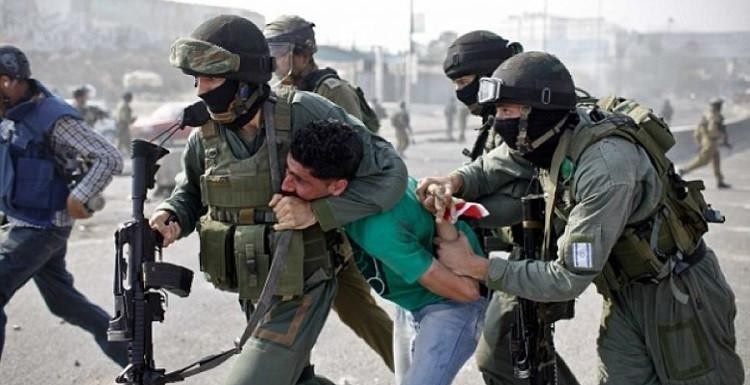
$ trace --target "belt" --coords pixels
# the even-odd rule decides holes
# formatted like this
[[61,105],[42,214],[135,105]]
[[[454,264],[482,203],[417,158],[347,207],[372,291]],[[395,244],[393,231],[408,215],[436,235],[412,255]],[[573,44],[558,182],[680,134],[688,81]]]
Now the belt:
[[272,209],[268,208],[246,208],[238,209],[216,208],[215,207],[210,210],[212,219],[223,222],[242,225],[265,224],[273,224],[278,222]]

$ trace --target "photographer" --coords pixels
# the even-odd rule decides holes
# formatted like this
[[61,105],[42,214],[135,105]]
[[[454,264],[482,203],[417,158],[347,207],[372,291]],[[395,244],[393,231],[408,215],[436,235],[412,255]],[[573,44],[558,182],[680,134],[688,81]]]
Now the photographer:
[[[122,168],[122,159],[117,150],[102,137],[89,128],[75,109],[51,93],[38,81],[32,78],[28,58],[19,48],[0,45],[0,146],[0,209],[7,217],[8,222],[0,232],[0,357],[4,341],[4,329],[7,321],[4,308],[16,291],[33,278],[50,310],[70,324],[76,325],[93,334],[97,343],[110,358],[121,366],[127,364],[126,345],[110,344],[107,340],[108,314],[98,306],[92,303],[73,286],[73,277],[64,264],[67,244],[74,220],[91,217],[96,198]],[[90,160],[90,169],[78,179],[68,165],[82,158]],[[70,180],[78,180],[74,187],[70,187]]]

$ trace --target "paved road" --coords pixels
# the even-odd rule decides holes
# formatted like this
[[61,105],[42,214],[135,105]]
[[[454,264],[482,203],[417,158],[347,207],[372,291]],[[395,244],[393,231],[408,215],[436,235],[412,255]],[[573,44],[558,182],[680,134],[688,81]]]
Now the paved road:
[[[7,306],[8,322],[5,351],[0,367],[0,383],[8,385],[59,384],[111,384],[118,369],[101,354],[91,338],[78,328],[65,324],[50,314],[32,283],[22,288]],[[725,225],[712,225],[706,241],[716,250],[723,268],[736,293],[739,312],[735,323],[738,335],[738,348],[744,360],[750,363],[750,282],[746,278],[750,273],[750,177],[746,171],[750,160],[750,125],[745,123],[732,127],[731,132],[737,142],[733,151],[725,154],[724,164],[727,181],[733,184],[732,190],[716,190],[709,169],[700,170],[693,175],[706,179],[708,199],[729,217]],[[166,320],[155,331],[157,364],[173,369],[189,361],[231,346],[231,341],[241,333],[244,321],[234,296],[216,291],[198,275],[194,282],[194,291],[188,299],[170,297]],[[106,191],[107,209],[91,220],[80,222],[69,243],[68,266],[75,276],[78,288],[107,310],[112,309],[112,233],[117,224],[129,216],[129,177],[118,177]],[[392,376],[374,353],[369,350],[332,314],[312,354],[317,370],[343,385],[393,384]],[[588,290],[577,300],[577,319],[557,324],[557,345],[583,384],[594,384],[596,380],[596,364],[594,348],[601,302],[593,290]],[[442,119],[441,109],[431,114],[420,114],[414,118],[418,143],[407,151],[410,173],[417,177],[447,173],[463,161],[458,143],[430,141],[441,135]],[[197,236],[191,236],[166,250],[166,258],[197,271]],[[231,363],[189,380],[184,384],[221,384]],[[459,385],[480,384],[481,380],[472,359],[463,369],[454,383]],[[680,163],[695,152],[687,137],[679,137],[681,143],[673,155]],[[385,126],[383,135],[391,137],[392,131]],[[392,312],[392,307],[384,302],[385,308]]]

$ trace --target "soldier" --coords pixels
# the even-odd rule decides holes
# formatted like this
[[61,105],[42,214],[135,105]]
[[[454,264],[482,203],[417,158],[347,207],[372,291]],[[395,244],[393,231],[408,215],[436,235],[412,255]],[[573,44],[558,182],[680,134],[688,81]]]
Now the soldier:
[[468,116],[470,112],[468,107],[462,105],[458,106],[457,119],[459,135],[458,140],[459,143],[464,143],[466,139],[465,138],[465,134],[467,123]]
[[[456,89],[456,96],[464,105],[463,111],[481,117],[483,124],[471,154],[479,165],[482,161],[481,154],[490,151],[503,142],[493,126],[495,110],[493,105],[481,105],[477,99],[480,78],[489,76],[505,60],[523,51],[521,43],[511,42],[491,32],[479,30],[460,36],[448,49],[444,63],[444,72],[453,82]],[[513,378],[513,370],[509,356],[510,352],[510,325],[517,302],[515,296],[502,292],[494,292],[489,303],[484,330],[475,355],[478,367],[482,373],[485,383],[491,385],[520,382]],[[488,208],[491,213],[490,217],[477,222],[478,230],[496,243],[500,243],[507,248],[512,247],[513,239],[510,225],[518,225],[521,219],[520,199],[527,190],[523,183],[508,185],[474,198]],[[558,356],[559,384],[578,384],[574,376],[562,358]],[[517,177],[528,181],[534,174],[533,165],[520,159],[515,165]]]
[[122,96],[122,100],[117,108],[117,120],[116,122],[118,134],[118,146],[120,150],[128,154],[130,150],[130,142],[131,138],[130,131],[130,126],[135,122],[136,118],[133,114],[132,109],[130,105],[134,95],[130,92],[125,92]]
[[98,120],[106,117],[107,113],[95,106],[88,105],[88,102],[92,92],[93,87],[86,85],[78,88],[73,91],[74,106],[83,118],[85,123],[91,128],[93,128]]
[[314,58],[317,47],[313,28],[314,24],[298,16],[284,15],[267,24],[264,29],[264,34],[269,44],[271,54],[276,60],[277,66],[274,74],[280,79],[280,85],[291,86],[295,89],[313,92],[325,97],[341,107],[350,114],[361,120],[373,132],[379,132],[379,119],[375,113],[368,104],[361,89],[353,86],[341,78],[335,70],[329,67],[322,69],[318,68]]
[[453,98],[451,97],[448,101],[444,108],[444,113],[446,124],[446,138],[449,142],[454,140],[453,135],[453,131],[454,121],[456,113],[456,106]]
[[669,99],[665,99],[660,111],[660,114],[664,121],[668,123],[671,123],[672,118],[674,111]]
[[[706,205],[700,192],[700,183],[681,181],[657,139],[659,132],[635,135],[635,122],[627,116],[587,107],[576,107],[575,85],[566,67],[553,55],[528,51],[506,60],[491,76],[481,81],[479,101],[496,104],[495,126],[505,143],[484,157],[484,163],[465,166],[449,176],[425,179],[418,193],[422,196],[434,186],[457,192],[466,199],[500,185],[518,183],[516,165],[520,157],[537,167],[546,193],[544,253],[557,256],[550,261],[486,259],[474,255],[463,236],[456,242],[439,241],[439,260],[458,273],[483,281],[491,288],[536,301],[553,302],[575,299],[592,281],[604,298],[604,314],[598,340],[600,383],[617,384],[689,383],[694,384],[743,384],[743,365],[735,350],[734,318],[737,311],[732,291],[722,273],[715,255],[701,238],[707,229]],[[654,129],[668,130],[665,125]]]
[[728,137],[724,120],[721,110],[723,100],[719,98],[711,100],[709,109],[702,117],[694,132],[695,141],[700,145],[700,151],[697,157],[684,167],[678,171],[680,175],[684,175],[709,163],[713,163],[713,169],[718,188],[723,189],[732,187],[724,182],[724,178],[720,167],[720,154],[719,145],[732,148],[728,141]]
[[491,74],[503,61],[517,53],[522,52],[523,48],[520,43],[509,41],[489,31],[477,30],[465,34],[456,39],[448,48],[443,65],[444,73],[454,84],[457,99],[463,103],[473,115],[480,116],[484,127],[478,138],[478,144],[488,151],[495,147],[498,142],[496,133],[489,129],[490,121],[494,115],[494,110],[490,107],[480,105],[477,101],[477,94],[480,78]]
[[[253,334],[230,373],[227,384],[294,384],[298,382],[317,381],[309,365],[310,353],[327,316],[337,288],[335,272],[347,258],[331,248],[345,241],[336,230],[348,222],[389,209],[398,201],[406,186],[406,168],[390,144],[371,133],[357,120],[326,99],[309,92],[288,92],[278,99],[267,84],[274,69],[267,43],[262,33],[252,22],[238,16],[222,15],[204,22],[189,37],[176,40],[171,47],[170,63],[196,78],[196,93],[208,108],[210,119],[189,137],[183,157],[184,170],[172,195],[160,205],[150,219],[151,226],[163,235],[165,245],[190,234],[196,225],[200,239],[201,270],[218,289],[238,292],[246,314],[251,312],[263,286],[275,245],[269,244],[269,235],[278,230],[295,230],[286,263],[269,312]],[[281,170],[271,168],[271,162],[283,165],[292,130],[327,117],[345,121],[357,130],[364,144],[364,156],[350,187],[350,193],[302,204],[290,197],[273,196],[272,176]],[[278,159],[266,140],[271,134],[278,138]]]
[[[280,94],[286,92],[285,88],[314,92],[328,99],[341,107],[349,114],[363,121],[373,132],[377,132],[379,125],[379,119],[373,115],[369,121],[365,118],[367,111],[374,114],[369,108],[361,95],[361,91],[338,77],[336,71],[331,68],[319,69],[314,60],[314,54],[317,50],[313,27],[315,25],[297,16],[282,16],[265,26],[264,33],[277,64],[276,75],[283,80],[273,90]],[[339,289],[334,299],[333,306],[342,322],[348,326],[375,351],[379,354],[388,368],[393,371],[393,351],[392,346],[393,322],[385,311],[378,306],[361,274],[353,264],[347,264],[338,275]]]
[[413,132],[410,123],[410,117],[404,101],[401,101],[399,105],[399,110],[391,116],[391,124],[395,130],[397,145],[397,151],[403,158],[406,149],[407,149],[410,143]]
[[[126,344],[107,342],[107,330],[110,318],[104,310],[92,303],[74,287],[73,277],[65,265],[66,247],[75,219],[89,218],[93,213],[88,204],[111,182],[113,175],[121,172],[123,164],[119,152],[102,137],[86,126],[78,112],[63,100],[51,94],[42,83],[31,77],[30,65],[24,53],[16,47],[5,45],[0,48],[0,157],[0,210],[6,214],[9,223],[0,229],[0,357],[4,343],[6,319],[4,308],[18,289],[33,279],[51,312],[69,323],[80,327],[92,334],[103,352],[123,368],[128,362]],[[68,187],[75,171],[68,166],[80,157],[90,159],[92,163],[90,169],[74,187]]]

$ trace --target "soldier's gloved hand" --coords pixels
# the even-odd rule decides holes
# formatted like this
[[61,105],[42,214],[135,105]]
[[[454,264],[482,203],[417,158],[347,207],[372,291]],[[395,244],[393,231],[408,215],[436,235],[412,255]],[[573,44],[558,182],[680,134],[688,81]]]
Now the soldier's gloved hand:
[[276,216],[277,222],[274,226],[274,230],[299,230],[307,228],[318,222],[312,210],[310,202],[301,199],[293,196],[284,196],[280,194],[275,194],[268,205],[273,209]]
[[210,116],[206,104],[201,100],[188,106],[183,110],[183,114],[182,119],[180,123],[181,127],[199,127],[206,123],[210,118]]
[[66,206],[67,204],[67,210],[70,216],[75,219],[84,219],[92,217],[92,212],[89,211],[84,204],[72,196],[70,194],[67,199]]
[[159,232],[163,238],[163,246],[167,247],[177,239],[182,232],[181,227],[177,220],[174,220],[172,212],[165,210],[157,210],[151,217],[149,221],[151,228]]
[[419,181],[416,193],[419,200],[426,209],[434,214],[438,213],[442,213],[451,206],[453,194],[462,187],[463,181],[460,175],[456,174],[452,174],[448,176],[438,177],[431,177],[423,178]]

